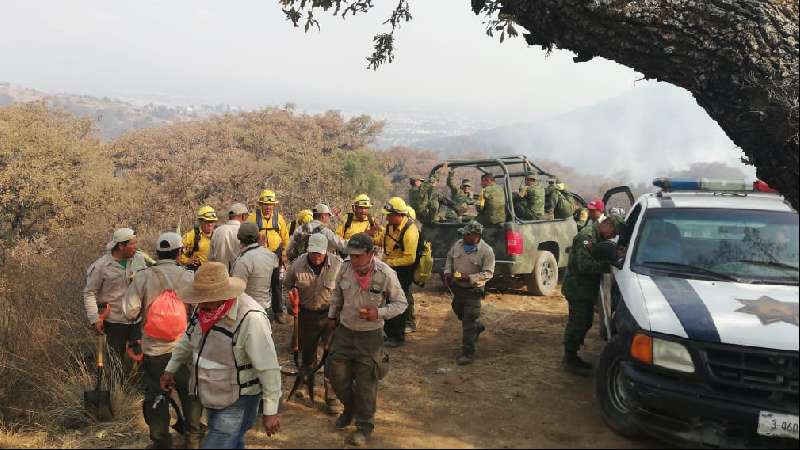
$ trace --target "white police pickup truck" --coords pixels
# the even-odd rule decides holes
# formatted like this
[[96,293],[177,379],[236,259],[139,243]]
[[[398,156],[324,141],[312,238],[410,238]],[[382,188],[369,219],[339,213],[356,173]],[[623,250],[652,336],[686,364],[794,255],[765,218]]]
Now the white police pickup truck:
[[640,197],[628,214],[626,231],[619,238],[620,257],[611,275],[606,275],[600,292],[601,336],[608,340],[595,369],[595,392],[605,421],[615,432],[630,436],[646,433],[680,446],[798,448],[798,214],[778,194],[758,192],[743,183],[697,180],[657,179],[654,183],[662,191]]

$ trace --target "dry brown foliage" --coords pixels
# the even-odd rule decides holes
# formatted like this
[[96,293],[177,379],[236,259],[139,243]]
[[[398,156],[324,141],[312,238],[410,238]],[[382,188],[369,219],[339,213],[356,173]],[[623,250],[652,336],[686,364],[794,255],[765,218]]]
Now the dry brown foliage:
[[[0,230],[4,239],[0,256],[0,380],[0,423],[53,426],[73,426],[89,423],[81,404],[82,391],[92,386],[92,341],[80,300],[87,267],[104,252],[104,245],[115,228],[128,225],[138,231],[141,249],[150,253],[157,234],[181,223],[185,229],[191,226],[195,209],[202,204],[212,204],[224,217],[227,206],[235,200],[254,204],[260,190],[269,187],[276,190],[288,220],[296,210],[319,201],[342,205],[355,194],[355,185],[342,182],[344,162],[355,159],[370,166],[369,152],[363,150],[383,126],[364,116],[346,120],[336,112],[313,116],[296,114],[289,108],[273,109],[138,131],[103,145],[91,123],[37,102],[0,108]],[[389,180],[379,173],[374,185],[385,190]],[[115,395],[122,400],[122,386],[115,386]],[[130,410],[132,396],[126,399],[123,410]]]

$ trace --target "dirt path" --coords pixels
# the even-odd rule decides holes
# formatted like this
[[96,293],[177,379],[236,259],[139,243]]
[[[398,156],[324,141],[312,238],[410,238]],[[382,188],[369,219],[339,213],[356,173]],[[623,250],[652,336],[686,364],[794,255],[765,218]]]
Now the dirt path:
[[[602,422],[593,398],[591,380],[565,374],[560,369],[562,332],[566,316],[566,303],[561,296],[539,298],[516,294],[489,293],[484,303],[482,318],[488,329],[480,339],[477,360],[472,366],[461,367],[454,364],[460,349],[460,324],[450,309],[450,300],[440,287],[433,286],[415,294],[419,320],[419,332],[410,335],[406,346],[391,352],[391,372],[381,384],[375,434],[370,446],[376,448],[409,448],[413,447],[458,448],[488,447],[503,448],[553,447],[560,448],[640,448],[658,446],[651,441],[632,441],[614,434]],[[322,389],[318,381],[316,409],[289,401],[282,417],[283,429],[279,436],[270,438],[258,431],[251,432],[247,440],[250,448],[342,448],[346,433],[333,430],[333,419],[322,412]],[[131,423],[118,425],[101,437],[92,430],[77,431],[75,437],[60,436],[56,445],[66,447],[123,448],[143,448],[148,444],[146,427],[139,413],[133,413]],[[280,325],[274,330],[280,353],[285,355],[291,331],[291,325]],[[601,347],[596,330],[591,330],[587,355],[593,360]],[[0,439],[0,443],[16,447],[40,446],[43,442]],[[284,378],[284,388],[287,392],[294,379]]]
[[[567,375],[560,370],[562,333],[566,314],[566,304],[562,297],[537,298],[514,294],[489,294],[484,304],[482,316],[488,331],[481,336],[476,363],[462,368],[454,363],[460,349],[460,324],[450,309],[449,297],[436,286],[416,294],[420,331],[411,335],[406,346],[391,353],[391,372],[381,385],[376,426],[372,447],[503,448],[553,447],[568,448],[637,448],[654,445],[649,442],[631,441],[614,434],[601,421],[593,398],[590,380]],[[346,433],[333,430],[332,419],[318,410],[322,405],[319,392],[316,410],[290,402],[283,417],[284,431],[278,438],[270,439],[260,433],[253,433],[248,443],[254,447],[271,446],[282,448],[342,447]],[[588,350],[591,357],[595,356],[601,345],[593,331]]]

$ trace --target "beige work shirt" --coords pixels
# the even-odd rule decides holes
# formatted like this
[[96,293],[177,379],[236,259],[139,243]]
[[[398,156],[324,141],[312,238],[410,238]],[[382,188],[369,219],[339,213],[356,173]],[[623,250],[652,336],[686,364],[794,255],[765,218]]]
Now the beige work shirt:
[[245,292],[264,308],[271,309],[271,279],[273,272],[279,265],[277,255],[268,249],[256,243],[243,248],[240,255],[233,264],[231,275],[241,279],[246,282],[247,286]]
[[484,287],[489,280],[493,277],[495,266],[495,257],[493,249],[483,240],[478,243],[476,251],[472,253],[466,253],[464,249],[464,244],[463,239],[457,241],[448,253],[445,265],[444,274],[451,274],[458,272],[462,275],[469,275],[469,282],[455,281],[456,284],[462,287]]
[[336,287],[337,278],[343,264],[342,259],[335,255],[328,253],[319,276],[314,272],[308,261],[308,254],[303,254],[292,263],[287,271],[283,284],[284,293],[288,294],[289,289],[298,288],[301,307],[308,310],[319,311],[329,308],[331,298]]
[[[240,366],[252,365],[252,369],[245,369],[241,372],[253,371],[259,380],[263,403],[263,416],[278,414],[278,408],[282,394],[280,366],[278,362],[270,324],[268,319],[263,313],[259,314],[251,313],[246,316],[242,322],[238,332],[235,336],[235,345],[233,349],[235,359]],[[173,349],[171,359],[164,372],[175,373],[183,366],[188,365],[200,352],[200,348],[193,348],[188,335],[185,334]],[[248,294],[242,294],[237,302],[222,320],[235,324],[238,315],[241,298]]]
[[[337,280],[337,285],[331,298],[331,303],[328,316],[332,319],[338,318],[343,326],[353,331],[371,331],[382,329],[385,321],[398,316],[406,310],[408,303],[395,272],[386,263],[375,259],[371,282],[367,290],[362,290],[349,261],[344,262]],[[359,310],[365,308],[377,308],[379,319],[375,321],[370,321],[359,318]]]
[[239,220],[230,220],[215,229],[211,239],[211,247],[209,255],[209,260],[219,262],[225,264],[229,271],[231,270],[233,263],[240,254],[241,244],[237,236],[241,223]]
[[[128,287],[123,307],[123,311],[127,319],[133,321],[143,320],[143,327],[146,323],[147,313],[153,301],[166,289],[179,290],[193,282],[194,273],[178,265],[175,260],[159,260],[156,266],[137,272],[134,277],[133,281]],[[170,353],[180,338],[173,341],[166,341],[155,339],[143,332],[143,353],[148,356],[159,356]],[[162,285],[159,276],[154,272],[161,272],[168,284]]]
[[125,268],[108,253],[96,260],[87,270],[85,287],[83,291],[83,299],[86,315],[92,325],[99,320],[98,304],[108,304],[111,312],[105,321],[118,324],[125,324],[136,323],[127,319],[123,311],[123,304],[127,289],[135,273],[147,267],[144,254],[137,251],[133,258],[128,261]]

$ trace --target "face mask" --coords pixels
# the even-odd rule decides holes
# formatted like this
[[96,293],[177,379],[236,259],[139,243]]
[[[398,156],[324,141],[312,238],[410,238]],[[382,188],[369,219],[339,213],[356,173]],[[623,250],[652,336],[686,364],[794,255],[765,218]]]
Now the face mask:
[[464,247],[464,251],[467,253],[474,253],[477,249],[477,245],[471,244],[466,244],[465,242]]

